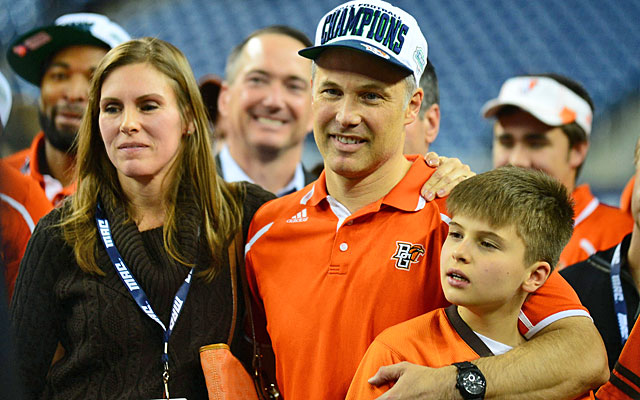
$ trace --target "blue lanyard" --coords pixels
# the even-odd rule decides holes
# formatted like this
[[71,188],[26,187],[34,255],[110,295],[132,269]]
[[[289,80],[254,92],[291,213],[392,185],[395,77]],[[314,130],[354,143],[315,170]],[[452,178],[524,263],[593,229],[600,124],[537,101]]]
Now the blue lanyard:
[[106,216],[100,204],[97,205],[96,220],[98,229],[106,250],[119,276],[129,291],[135,301],[145,314],[158,323],[162,328],[164,332],[162,361],[164,365],[163,379],[165,390],[166,399],[170,399],[168,389],[169,371],[168,342],[183,305],[186,300],[190,287],[193,270],[192,268],[177,292],[174,298],[171,315],[169,323],[169,329],[166,329],[165,325],[157,316],[148,300],[148,297],[129,270],[112,240],[110,226]]
[[623,346],[628,339],[629,333],[627,314],[627,309],[621,282],[621,264],[620,260],[621,242],[615,249],[611,262],[611,279],[613,296],[614,306],[622,343]]

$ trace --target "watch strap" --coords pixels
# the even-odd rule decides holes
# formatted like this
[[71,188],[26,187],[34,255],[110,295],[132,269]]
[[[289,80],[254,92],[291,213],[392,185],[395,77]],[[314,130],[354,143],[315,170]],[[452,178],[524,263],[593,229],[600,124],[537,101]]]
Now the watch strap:
[[477,369],[477,366],[474,364],[468,361],[463,361],[465,362],[457,362],[452,364],[455,365],[457,367],[458,371],[472,369]]

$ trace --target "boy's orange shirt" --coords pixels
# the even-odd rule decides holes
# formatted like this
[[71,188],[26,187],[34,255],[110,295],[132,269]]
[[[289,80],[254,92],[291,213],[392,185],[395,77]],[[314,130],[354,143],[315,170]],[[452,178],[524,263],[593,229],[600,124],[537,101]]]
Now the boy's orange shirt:
[[[416,364],[435,368],[450,365],[455,362],[471,361],[481,357],[493,356],[492,352],[462,319],[458,314],[456,306],[451,306],[445,309],[441,308],[389,328],[379,334],[369,347],[359,366],[350,386],[346,399],[351,400],[376,399],[392,387],[390,384],[379,387],[370,384],[366,381],[374,375],[380,367],[406,361]],[[588,394],[577,398],[582,399],[593,398]]]

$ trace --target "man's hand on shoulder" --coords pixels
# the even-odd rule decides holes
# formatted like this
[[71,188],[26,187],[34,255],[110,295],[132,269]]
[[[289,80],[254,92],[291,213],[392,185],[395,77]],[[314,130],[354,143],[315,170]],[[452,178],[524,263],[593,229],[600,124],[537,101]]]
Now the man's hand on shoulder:
[[407,362],[402,362],[397,364],[381,367],[375,375],[367,381],[376,386],[395,382],[394,386],[376,400],[383,400],[400,399],[405,400],[416,399],[461,399],[460,395],[455,388],[457,370],[455,366],[450,366],[439,368],[431,368],[414,364]]
[[433,200],[437,197],[446,197],[455,186],[462,181],[470,177],[475,175],[468,165],[464,164],[457,158],[450,158],[442,156],[438,156],[436,152],[430,152],[425,155],[425,162],[432,167],[436,167],[436,171],[433,174],[426,182],[421,189],[421,193],[424,198],[429,201]]

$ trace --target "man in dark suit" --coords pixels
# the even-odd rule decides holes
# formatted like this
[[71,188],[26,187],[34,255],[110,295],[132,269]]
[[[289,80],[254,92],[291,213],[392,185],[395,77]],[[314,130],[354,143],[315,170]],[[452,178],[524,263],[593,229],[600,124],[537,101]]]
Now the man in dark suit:
[[304,170],[301,161],[305,135],[311,130],[311,62],[297,54],[298,50],[310,46],[311,42],[304,33],[286,26],[270,26],[254,32],[233,49],[228,58],[225,72],[226,76],[218,99],[219,111],[225,120],[225,143],[217,157],[218,166],[222,177],[228,181],[248,181],[253,182],[280,196],[299,190],[318,177]]

